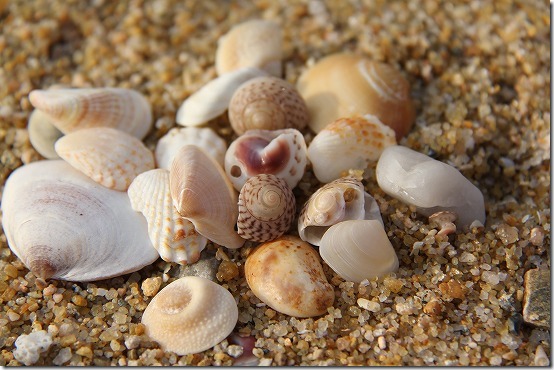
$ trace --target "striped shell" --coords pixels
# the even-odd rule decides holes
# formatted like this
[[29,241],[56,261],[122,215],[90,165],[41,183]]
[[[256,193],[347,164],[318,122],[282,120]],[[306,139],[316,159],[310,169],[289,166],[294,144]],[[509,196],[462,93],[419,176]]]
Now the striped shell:
[[28,125],[29,140],[36,151],[44,157],[48,159],[60,159],[54,148],[55,142],[64,134],[53,125],[50,118],[42,111],[34,109],[29,118]]

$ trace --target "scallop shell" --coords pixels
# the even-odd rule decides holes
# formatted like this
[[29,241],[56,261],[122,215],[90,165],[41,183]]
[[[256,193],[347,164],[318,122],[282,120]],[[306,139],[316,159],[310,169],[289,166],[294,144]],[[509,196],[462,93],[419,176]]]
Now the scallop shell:
[[200,257],[200,252],[206,247],[207,239],[197,233],[192,223],[181,216],[174,207],[170,192],[169,179],[169,171],[164,169],[153,169],[137,176],[129,187],[128,194],[133,209],[143,214],[147,221],[150,240],[163,260],[169,262],[176,262],[180,264],[190,264],[196,262]]
[[233,249],[239,248],[243,245],[245,240],[240,237],[235,230],[236,221],[238,216],[237,195],[221,166],[208,154],[202,149],[193,145],[185,145],[177,153],[170,169],[170,189],[174,205],[182,216],[192,222],[199,233],[217,244]]
[[298,79],[297,88],[307,104],[310,114],[309,126],[314,132],[318,133],[328,124],[341,117],[369,114],[375,115],[385,124],[389,126],[395,131],[397,141],[409,132],[415,120],[415,109],[411,100],[409,83],[397,70],[385,64],[374,62],[360,56],[344,53],[328,55],[305,71]]
[[245,67],[255,67],[265,70],[275,76],[281,76],[282,42],[283,37],[280,26],[270,21],[260,20],[248,20],[235,26],[230,29],[228,33],[221,37],[218,42],[215,58],[215,65],[218,76]]
[[284,179],[292,189],[296,186],[304,174],[307,163],[307,150],[303,135],[297,129],[286,129],[282,130],[250,130],[232,142],[225,155],[225,170],[235,189],[240,190],[248,178],[260,174],[271,174]]
[[99,126],[116,128],[126,132],[140,139],[144,138],[152,126],[152,116],[150,104],[142,94],[131,89],[117,88],[76,88],[70,89],[32,90],[29,95],[29,100],[34,107],[44,112],[51,118],[54,125],[65,134],[84,128],[95,127]]
[[223,74],[217,78],[209,82],[196,92],[188,97],[182,104],[177,112],[176,119],[177,123],[184,126],[196,126],[201,125],[222,114],[228,109],[231,98],[233,94],[241,84],[253,78],[267,75],[268,73],[260,69],[251,67],[246,67]]
[[159,343],[163,350],[173,352],[180,356],[198,353],[209,349],[224,340],[233,330],[238,320],[238,309],[237,304],[232,294],[220,285],[204,278],[193,276],[186,276],[174,281],[166,286],[153,298],[144,311],[141,321],[145,328],[145,332],[150,338]]
[[60,158],[55,151],[54,146],[55,142],[64,134],[56,128],[52,123],[50,119],[46,114],[39,110],[34,109],[29,118],[28,125],[29,140],[36,151],[44,157],[48,159],[58,159]]
[[6,183],[2,198],[3,226],[10,248],[35,275],[43,279],[50,278],[81,282],[99,280],[130,273],[154,262],[159,256],[148,239],[147,224],[143,217],[132,209],[127,194],[102,187],[61,160],[43,160],[20,167],[10,175]]
[[369,164],[377,161],[381,153],[387,146],[396,145],[395,133],[392,129],[385,125],[375,116],[367,115],[348,118],[340,118],[328,125],[314,137],[308,148],[308,157],[311,163],[314,174],[320,182],[327,183],[342,176],[351,169],[365,170]]
[[262,242],[270,241],[284,234],[290,227],[296,212],[296,202],[292,190],[284,180],[273,175],[269,174],[260,174],[248,179],[240,191],[238,203],[239,210],[239,214],[237,223],[238,233],[242,238],[255,241]]
[[94,127],[80,130],[68,134],[56,141],[55,148],[58,155],[74,167],[100,184],[113,190],[125,191],[137,175],[155,167],[153,154],[139,139],[119,130],[107,127]]
[[159,140],[156,146],[155,153],[156,162],[158,167],[169,170],[175,155],[181,147],[188,144],[192,144],[200,147],[215,159],[223,168],[225,153],[227,149],[227,145],[225,141],[210,128],[187,127],[185,128],[173,128]]
[[396,253],[387,236],[382,224],[376,220],[349,220],[335,224],[328,229],[323,236],[319,248],[319,252],[324,261],[339,275],[347,281],[359,283],[363,280],[382,276],[388,273],[398,271],[399,263]]
[[331,226],[346,220],[364,219],[368,220],[371,219],[376,220],[383,224],[379,207],[375,200],[371,195],[364,191],[364,187],[360,180],[353,177],[343,177],[321,187],[307,200],[302,209],[298,221],[298,230],[300,238],[314,245],[319,246],[323,235]]

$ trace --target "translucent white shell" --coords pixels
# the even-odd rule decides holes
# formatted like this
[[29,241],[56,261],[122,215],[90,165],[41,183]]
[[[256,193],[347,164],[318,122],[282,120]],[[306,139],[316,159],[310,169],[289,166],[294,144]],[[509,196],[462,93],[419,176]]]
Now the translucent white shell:
[[46,114],[39,110],[35,109],[30,115],[27,128],[29,133],[29,139],[35,150],[44,157],[48,159],[59,159],[58,155],[55,151],[54,146],[55,142],[64,134],[52,124],[51,119]]
[[163,350],[173,352],[180,356],[202,352],[214,346],[225,339],[233,330],[238,320],[238,309],[237,304],[232,294],[220,285],[204,278],[193,276],[186,276],[174,281],[165,287],[153,298],[144,311],[141,321],[144,325],[146,334],[152,339],[160,344]]
[[130,273],[154,262],[159,256],[148,239],[147,224],[143,217],[132,209],[126,193],[111,190],[97,184],[62,160],[45,160],[32,163],[19,168],[11,174],[6,183],[2,198],[3,226],[10,248],[35,275],[44,279],[50,278],[81,282],[99,280]]
[[113,190],[125,191],[137,175],[155,167],[153,154],[139,139],[119,130],[107,127],[93,127],[79,130],[68,134],[58,140],[55,145],[55,149],[58,155],[74,167],[100,184]]
[[144,138],[152,126],[152,116],[150,104],[142,94],[131,89],[117,88],[75,88],[70,89],[32,90],[29,95],[29,100],[33,106],[47,114],[58,129],[64,133],[68,133],[83,128],[103,126],[116,128],[126,132],[140,139]]
[[377,161],[382,151],[388,146],[396,144],[395,133],[391,128],[385,125],[375,116],[367,115],[348,118],[340,118],[328,125],[314,137],[308,148],[308,157],[312,165],[314,174],[320,182],[327,183],[344,175],[351,169],[365,170],[369,164]]
[[399,263],[396,253],[387,236],[382,224],[376,220],[349,220],[335,224],[328,229],[323,236],[319,248],[319,252],[324,261],[339,275],[345,280],[358,283],[365,279],[369,279],[397,271]]
[[245,82],[253,78],[267,75],[268,73],[260,69],[251,67],[247,67],[222,74],[217,78],[209,82],[185,100],[177,111],[176,120],[178,124],[189,127],[201,125],[222,114],[227,110],[232,96],[239,86]]
[[175,262],[181,264],[190,264],[196,262],[200,257],[200,252],[206,247],[207,239],[196,232],[194,225],[179,214],[173,204],[170,192],[169,179],[169,171],[164,169],[155,169],[143,173],[137,176],[129,187],[128,194],[133,209],[143,214],[147,221],[150,240],[164,261]]
[[248,178],[260,174],[272,174],[285,180],[292,189],[296,186],[304,174],[307,163],[307,153],[306,144],[303,136],[297,129],[285,129],[283,130],[249,130],[231,143],[225,155],[225,170],[235,189],[240,190]]

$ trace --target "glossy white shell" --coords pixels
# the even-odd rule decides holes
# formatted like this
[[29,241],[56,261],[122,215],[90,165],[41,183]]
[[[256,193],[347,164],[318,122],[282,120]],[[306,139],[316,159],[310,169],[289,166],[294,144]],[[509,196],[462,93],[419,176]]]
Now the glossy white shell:
[[39,110],[35,109],[30,115],[27,128],[29,133],[29,139],[35,150],[45,158],[50,159],[59,159],[58,155],[55,151],[54,146],[55,142],[64,134],[52,124],[51,119],[46,114]]

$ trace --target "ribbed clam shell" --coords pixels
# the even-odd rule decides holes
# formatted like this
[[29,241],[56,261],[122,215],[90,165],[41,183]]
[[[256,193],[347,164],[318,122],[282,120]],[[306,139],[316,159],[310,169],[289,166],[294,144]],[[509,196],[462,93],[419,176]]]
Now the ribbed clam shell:
[[308,110],[304,101],[293,85],[279,78],[267,76],[254,78],[241,85],[234,93],[229,104],[229,120],[234,131],[240,135],[251,129],[276,130],[289,128],[302,129],[307,125],[309,119]]
[[225,155],[225,170],[235,189],[240,190],[248,178],[260,174],[272,174],[285,180],[292,189],[296,186],[304,174],[307,163],[307,153],[306,144],[303,136],[297,129],[285,129],[283,130],[249,130],[231,143]]
[[177,153],[170,169],[170,189],[174,205],[182,216],[191,221],[199,233],[217,244],[233,249],[239,248],[243,245],[245,240],[240,237],[235,230],[238,215],[237,194],[222,168],[213,158],[202,149],[194,145],[185,145]]
[[144,311],[141,321],[144,325],[146,334],[160,345],[163,350],[173,352],[180,356],[198,353],[211,348],[225,339],[233,330],[238,320],[238,309],[237,304],[232,294],[220,285],[204,278],[193,276],[186,276],[174,281],[165,287],[153,298]]
[[390,127],[386,126],[375,116],[367,115],[348,118],[340,118],[328,125],[314,137],[308,148],[308,157],[312,165],[314,174],[320,182],[327,183],[344,175],[351,169],[356,170],[365,170],[369,164],[377,161],[382,151],[388,146],[396,144],[395,133]]
[[59,139],[55,144],[55,148],[58,155],[74,167],[103,186],[124,192],[137,175],[155,167],[153,154],[139,139],[119,130],[107,127],[93,127],[72,132]]
[[94,281],[130,273],[154,262],[159,256],[148,239],[147,224],[143,217],[132,209],[126,193],[111,190],[97,184],[62,160],[45,160],[32,163],[19,168],[11,174],[6,183],[2,198],[3,226],[10,248],[36,276],[46,279],[52,278],[73,281]]
[[228,33],[221,37],[218,42],[215,58],[215,65],[218,76],[244,67],[256,67],[265,70],[275,76],[281,76],[282,42],[283,37],[280,26],[272,22],[264,20],[254,19],[239,24],[230,29]]
[[242,188],[239,195],[238,202],[238,208],[239,214],[237,223],[238,233],[242,238],[255,241],[262,242],[273,240],[282,235],[289,229],[296,212],[296,202],[292,190],[284,180],[273,175],[269,174],[260,174],[248,179]]
[[383,224],[379,207],[374,198],[365,191],[362,182],[353,177],[343,177],[321,187],[307,200],[302,209],[298,221],[298,230],[300,238],[314,245],[319,246],[324,233],[333,225],[346,220],[366,219],[367,220],[371,219],[376,220]]
[[221,75],[217,78],[209,82],[185,100],[177,111],[176,120],[178,124],[189,127],[201,125],[222,114],[227,110],[232,96],[239,86],[245,82],[253,78],[267,75],[268,73],[260,69],[252,67],[245,67]]
[[176,154],[181,147],[188,144],[192,144],[202,148],[218,162],[222,167],[224,164],[224,158],[227,147],[226,142],[214,131],[210,128],[187,127],[185,128],[173,128],[159,140],[156,146],[155,153],[157,167],[169,170],[172,162]]
[[196,232],[194,225],[179,214],[173,204],[170,192],[169,179],[169,171],[164,169],[153,169],[137,176],[129,187],[128,194],[133,209],[143,214],[147,221],[150,240],[164,261],[175,262],[181,264],[190,264],[196,262],[200,257],[200,252],[206,247],[207,239]]
[[349,220],[335,224],[328,229],[323,236],[319,248],[319,252],[324,261],[339,275],[345,280],[358,283],[365,279],[369,279],[397,271],[399,263],[396,253],[387,236],[382,224],[376,220]]
[[152,126],[152,116],[150,104],[142,94],[131,89],[117,88],[74,88],[68,89],[34,90],[30,92],[29,99],[32,105],[45,113],[51,118],[54,125],[61,131],[66,134],[83,128],[103,126],[116,128],[126,132],[140,139],[144,138]]
[[27,128],[29,133],[29,139],[35,150],[44,157],[48,159],[59,159],[58,155],[55,151],[54,146],[55,142],[64,134],[52,124],[51,119],[46,114],[39,110],[35,109],[30,115]]

